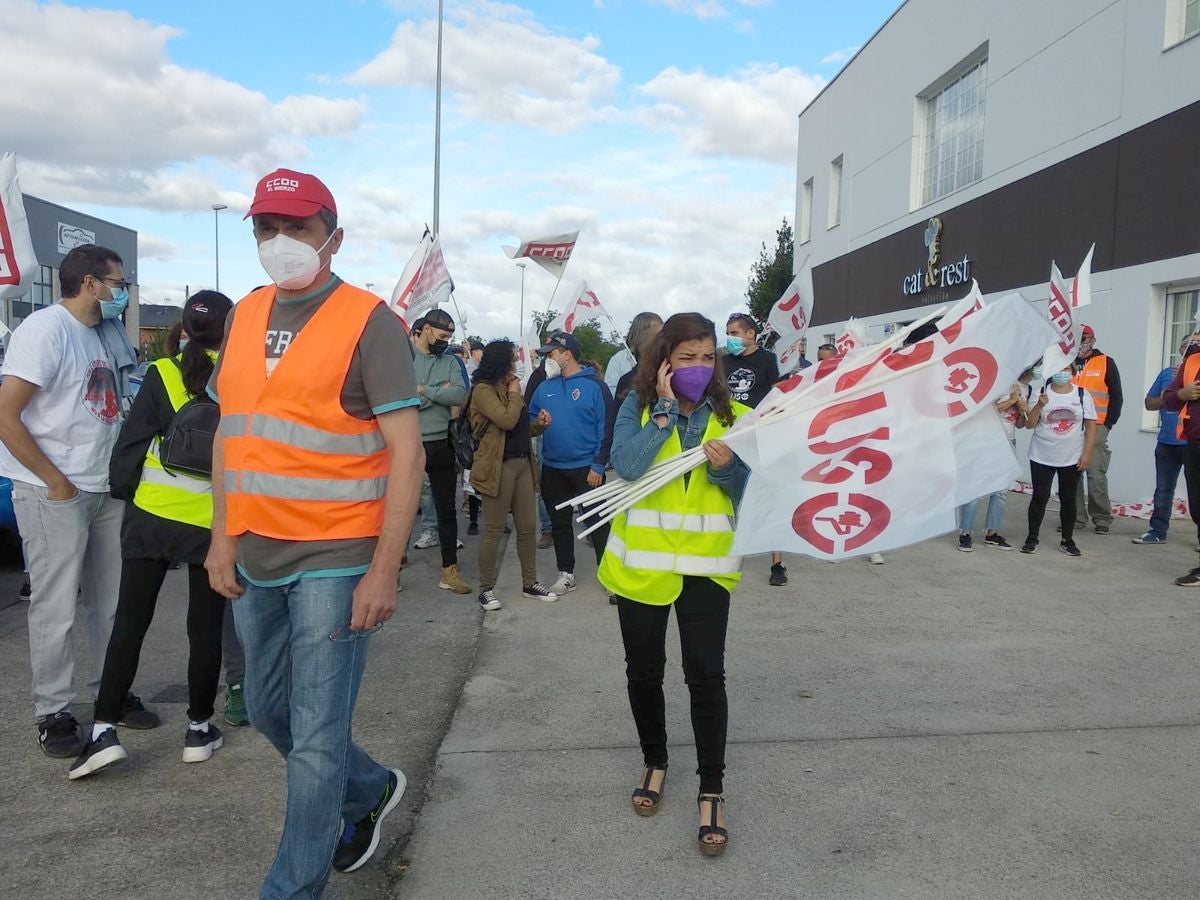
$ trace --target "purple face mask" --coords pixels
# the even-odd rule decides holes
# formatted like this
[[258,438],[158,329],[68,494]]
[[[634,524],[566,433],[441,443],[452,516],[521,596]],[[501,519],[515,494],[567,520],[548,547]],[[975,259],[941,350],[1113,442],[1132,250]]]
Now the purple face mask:
[[698,402],[704,395],[706,390],[712,379],[714,368],[709,366],[699,365],[678,368],[671,373],[671,385],[675,393],[694,403]]

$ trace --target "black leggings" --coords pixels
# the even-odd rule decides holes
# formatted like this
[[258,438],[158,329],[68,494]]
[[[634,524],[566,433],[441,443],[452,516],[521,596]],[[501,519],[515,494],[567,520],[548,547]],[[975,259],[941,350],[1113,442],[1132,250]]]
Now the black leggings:
[[1080,474],[1077,466],[1055,467],[1042,464],[1031,460],[1030,463],[1033,492],[1028,511],[1028,540],[1037,542],[1040,529],[1051,494],[1053,480],[1057,475],[1060,506],[1060,521],[1063,541],[1069,541],[1073,539],[1076,511],[1076,492]]
[[429,477],[432,497],[437,516],[438,531],[443,568],[457,564],[457,549],[458,533],[455,500],[458,478],[457,459],[448,440],[424,441],[426,457],[425,471]]
[[[115,724],[120,719],[124,699],[132,686],[139,663],[143,641],[152,620],[159,592],[169,566],[166,560],[141,559],[123,560],[117,610],[94,710],[95,721]],[[188,565],[189,592],[187,630],[189,645],[188,674],[189,702],[188,717],[193,721],[205,721],[213,715],[222,659],[222,629],[227,601],[211,588],[207,573],[202,565]]]
[[[689,689],[691,716],[696,747],[701,793],[722,793],[728,716],[724,666],[724,654],[730,594],[709,578],[684,575],[682,592],[674,605],[679,630],[685,679]],[[646,766],[665,767],[668,759],[663,682],[666,658],[665,644],[670,605],[654,606],[618,596],[618,611],[627,664],[628,694]]]

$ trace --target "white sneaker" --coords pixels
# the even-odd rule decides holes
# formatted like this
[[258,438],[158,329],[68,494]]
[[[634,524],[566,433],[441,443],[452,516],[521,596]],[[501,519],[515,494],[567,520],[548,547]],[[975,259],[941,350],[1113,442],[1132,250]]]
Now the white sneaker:
[[885,562],[885,557],[880,553],[874,553],[869,556],[869,562],[874,565],[883,565]]
[[572,573],[560,572],[558,578],[555,582],[548,586],[548,590],[557,596],[561,596],[569,592],[576,590],[577,586],[575,577]]
[[436,546],[440,543],[437,534],[431,531],[424,531],[413,545],[414,549],[428,549]]

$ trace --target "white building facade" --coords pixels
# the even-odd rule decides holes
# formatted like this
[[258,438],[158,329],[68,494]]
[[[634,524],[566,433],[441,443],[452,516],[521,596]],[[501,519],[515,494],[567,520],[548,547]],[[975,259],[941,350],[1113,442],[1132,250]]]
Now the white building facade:
[[1200,0],[907,0],[799,117],[795,262],[811,257],[816,301],[808,346],[835,334],[850,315],[865,319],[876,337],[966,293],[974,277],[987,297],[1018,291],[1044,307],[1052,258],[1069,279],[1094,241],[1093,301],[1080,318],[1096,330],[1098,346],[1120,367],[1125,403],[1111,438],[1110,494],[1115,501],[1139,501],[1153,494],[1157,414],[1144,411],[1142,397],[1163,366],[1179,361],[1174,352],[1200,312]]

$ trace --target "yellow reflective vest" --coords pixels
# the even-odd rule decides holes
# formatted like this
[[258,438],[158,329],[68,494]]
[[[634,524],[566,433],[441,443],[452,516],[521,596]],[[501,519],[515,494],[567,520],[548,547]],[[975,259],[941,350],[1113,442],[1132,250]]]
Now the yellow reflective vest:
[[[671,605],[682,592],[683,575],[708,577],[731,593],[741,579],[741,557],[732,555],[735,520],[734,504],[720,487],[711,483],[702,467],[692,472],[685,487],[683,476],[675,479],[638,502],[614,519],[597,577],[611,593],[651,605]],[[677,428],[673,429],[654,459],[657,464],[681,452],[682,447]],[[728,431],[711,411],[702,442],[719,438]],[[748,407],[733,402],[735,419],[749,411]],[[650,410],[644,408],[642,417],[643,428],[649,420]]]
[[[212,528],[213,508],[211,480],[167,471],[160,461],[159,452],[162,436],[156,435],[146,453],[141,476],[133,501],[135,506],[153,515],[166,519],[207,529]],[[173,409],[177,413],[191,398],[184,386],[182,372],[174,359],[164,357],[153,363],[165,387]],[[210,358],[216,359],[216,353],[209,351]]]

